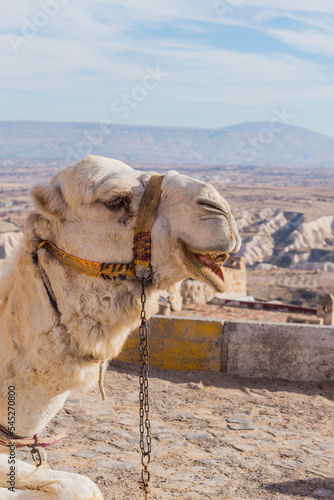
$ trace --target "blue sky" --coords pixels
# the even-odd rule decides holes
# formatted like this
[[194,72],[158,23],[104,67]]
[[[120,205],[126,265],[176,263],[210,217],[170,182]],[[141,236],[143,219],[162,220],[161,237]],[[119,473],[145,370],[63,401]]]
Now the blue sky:
[[0,120],[24,120],[109,122],[133,124],[205,127],[222,127],[246,121],[271,120],[277,110],[288,110],[291,124],[305,127],[334,137],[334,65],[334,0],[198,0],[95,0],[6,0],[0,8],[0,61],[3,75],[0,82],[1,108]]

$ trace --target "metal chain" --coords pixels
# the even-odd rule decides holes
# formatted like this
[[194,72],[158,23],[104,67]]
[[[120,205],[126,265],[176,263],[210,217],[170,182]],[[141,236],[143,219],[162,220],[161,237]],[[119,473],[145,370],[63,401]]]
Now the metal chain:
[[139,335],[140,339],[139,348],[140,355],[139,364],[140,371],[139,382],[139,400],[140,406],[139,410],[140,422],[139,428],[140,434],[140,439],[141,461],[143,467],[140,484],[141,484],[141,488],[145,493],[145,499],[149,499],[149,494],[151,490],[149,482],[150,482],[150,473],[148,469],[148,466],[150,462],[151,442],[149,412],[148,376],[149,367],[148,360],[148,356],[149,352],[148,347],[148,325],[145,312],[146,295],[145,288],[147,281],[144,277],[141,282],[142,287],[141,298],[141,302],[142,306],[141,311],[141,323],[139,329]]

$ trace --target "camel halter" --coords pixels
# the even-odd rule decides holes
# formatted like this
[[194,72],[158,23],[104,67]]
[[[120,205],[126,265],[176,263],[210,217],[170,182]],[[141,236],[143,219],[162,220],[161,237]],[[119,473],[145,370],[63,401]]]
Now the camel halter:
[[[116,264],[112,263],[101,263],[85,260],[66,253],[50,242],[45,240],[40,243],[33,257],[51,304],[60,316],[55,296],[48,278],[45,272],[39,265],[37,251],[42,248],[46,249],[63,265],[82,274],[107,280],[125,280],[129,278],[141,280],[141,323],[139,327],[140,345],[139,344],[140,359],[139,363],[140,371],[139,381],[140,385],[139,394],[140,408],[139,412],[140,418],[140,438],[141,462],[143,467],[140,484],[140,488],[145,494],[147,500],[151,491],[150,480],[150,474],[148,467],[150,461],[151,445],[148,392],[148,327],[145,312],[146,295],[145,290],[148,280],[152,278],[151,253],[151,232],[161,196],[161,186],[164,175],[153,174],[150,179],[141,200],[134,229],[133,252],[133,262]],[[103,376],[105,365],[105,359],[99,363],[99,387],[102,399],[106,399],[103,383]],[[145,278],[136,275],[135,268],[138,264],[146,267],[148,271]]]
[[[65,266],[71,269],[86,275],[94,277],[102,278],[106,280],[113,280],[117,279],[124,280],[128,278],[138,278],[135,273],[135,265],[140,264],[151,270],[151,231],[155,218],[161,195],[161,186],[163,179],[163,175],[154,174],[150,179],[142,197],[134,229],[133,252],[133,261],[129,263],[100,263],[79,258],[65,252],[49,241],[45,240],[39,244],[38,249],[44,248],[50,252],[55,258]],[[153,272],[150,272],[150,279]]]

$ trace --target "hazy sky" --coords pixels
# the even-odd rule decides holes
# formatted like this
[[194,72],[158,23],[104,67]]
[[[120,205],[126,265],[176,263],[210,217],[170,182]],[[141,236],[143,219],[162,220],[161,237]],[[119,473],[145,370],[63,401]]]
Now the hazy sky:
[[72,0],[3,0],[0,9],[0,62],[3,75],[0,81],[1,99],[0,120],[90,121],[108,120],[116,123],[205,127],[220,127],[246,121],[271,120],[277,110],[285,110],[291,123],[334,136],[333,60],[334,56],[334,0]]

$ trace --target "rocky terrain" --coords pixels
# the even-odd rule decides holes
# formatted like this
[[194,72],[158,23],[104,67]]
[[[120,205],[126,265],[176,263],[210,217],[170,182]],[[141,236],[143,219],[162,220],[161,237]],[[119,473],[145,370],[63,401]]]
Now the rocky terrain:
[[265,208],[254,214],[249,211],[245,210],[241,218],[236,219],[239,230],[246,235],[251,234],[243,239],[243,246],[239,254],[245,257],[248,266],[254,266],[258,269],[271,269],[275,266],[296,269],[334,271],[334,215],[325,215],[307,223],[303,213],[286,212]]

